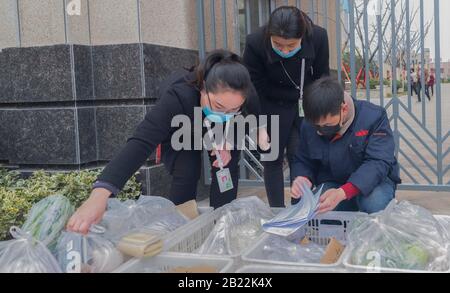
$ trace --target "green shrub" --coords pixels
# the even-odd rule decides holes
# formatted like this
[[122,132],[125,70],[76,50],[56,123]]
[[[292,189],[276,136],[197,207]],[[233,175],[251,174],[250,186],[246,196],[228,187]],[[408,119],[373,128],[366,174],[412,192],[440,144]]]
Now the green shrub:
[[[95,181],[101,170],[89,170],[77,172],[59,173],[52,174],[42,171],[36,171],[29,179],[21,179],[20,174],[14,171],[9,171],[0,168],[0,241],[9,238],[9,230],[11,226],[21,226],[25,220],[26,215],[31,207],[36,203],[46,197],[51,195],[58,194],[66,196],[75,207],[79,207],[90,195],[92,185]],[[137,180],[135,175],[127,183],[117,198],[124,200],[127,199],[135,199],[141,194],[141,187]]]
[[377,85],[378,87],[380,83],[378,79],[370,79],[370,89],[374,90],[375,88],[376,90]]

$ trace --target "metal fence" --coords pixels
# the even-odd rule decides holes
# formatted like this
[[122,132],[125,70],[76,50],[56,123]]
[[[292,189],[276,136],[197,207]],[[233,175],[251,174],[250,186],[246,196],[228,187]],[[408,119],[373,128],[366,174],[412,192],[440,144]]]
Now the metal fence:
[[[447,91],[443,91],[441,68],[440,0],[427,1],[421,0],[312,0],[308,1],[240,0],[197,0],[199,47],[200,58],[206,55],[207,50],[223,47],[241,54],[245,44],[245,36],[258,27],[266,23],[271,12],[279,5],[295,5],[307,13],[312,20],[328,30],[330,37],[330,48],[334,52],[337,78],[346,83],[346,89],[355,97],[386,107],[395,137],[403,182],[399,189],[410,190],[437,191],[450,191],[450,121],[443,113],[450,113],[450,85]],[[240,174],[241,185],[259,186],[263,184],[262,177],[263,168],[254,153],[247,150],[242,155]],[[435,95],[428,102],[426,88],[427,78],[433,71],[433,65],[435,69]],[[413,85],[417,85],[420,102],[415,102]],[[210,174],[209,165],[205,159],[205,174]],[[210,176],[205,176],[208,184],[211,180]],[[433,53],[426,46],[434,47]],[[429,60],[433,54],[434,64]],[[334,7],[334,11],[330,14],[330,7]],[[216,37],[220,33],[222,42]]]

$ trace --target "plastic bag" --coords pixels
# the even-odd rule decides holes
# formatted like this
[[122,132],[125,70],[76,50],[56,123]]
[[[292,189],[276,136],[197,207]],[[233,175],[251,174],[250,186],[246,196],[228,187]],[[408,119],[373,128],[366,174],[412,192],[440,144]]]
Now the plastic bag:
[[301,239],[289,240],[283,237],[271,235],[264,241],[261,252],[250,257],[255,258],[274,261],[279,261],[303,263],[319,263],[325,252],[325,248],[312,242],[304,245],[300,243]]
[[144,230],[149,231],[155,232],[162,236],[168,233],[175,231],[179,227],[185,225],[188,221],[186,217],[178,212],[178,211],[174,209],[170,209],[163,213],[157,219],[148,225],[144,226]]
[[110,273],[124,262],[124,257],[121,252],[116,249],[112,242],[101,237],[102,230],[91,229],[91,231],[87,236],[71,232],[64,232],[58,241],[57,250],[57,258],[63,272],[70,273]]
[[423,208],[405,201],[400,203],[394,200],[388,206],[385,211],[358,219],[352,223],[348,237],[352,250],[351,260],[353,264],[367,266],[414,270],[441,271],[448,270],[449,266],[447,241],[444,230],[430,212]]
[[320,196],[322,192],[323,186],[314,194],[306,185],[300,187],[303,194],[301,201],[297,204],[285,209],[277,215],[271,220],[264,224],[263,228],[265,232],[285,237],[293,234],[315,217],[317,214],[317,209],[319,202]]
[[197,252],[201,254],[226,255],[231,255],[239,253],[253,243],[258,236],[262,233],[261,227],[263,222],[273,218],[273,214],[268,206],[258,198],[255,196],[236,200],[229,204],[224,206],[220,211],[221,215],[218,219],[213,230],[202,245]]
[[22,230],[30,234],[34,240],[38,240],[48,247],[53,250],[56,245],[57,239],[65,227],[68,220],[73,213],[74,209],[70,202],[66,197],[59,195],[54,195],[45,198],[34,205],[29,212],[26,220],[22,227]]
[[14,239],[9,241],[1,242],[0,245],[0,273],[61,273],[60,267],[54,257],[45,245],[41,242],[36,240],[29,234],[16,227],[12,227],[10,231]]
[[442,228],[443,229],[445,238],[450,242],[450,216],[445,216],[447,217],[441,217],[437,219]]
[[187,223],[188,219],[177,211],[175,205],[170,201],[162,197],[148,196],[141,196],[137,201],[129,200],[122,202],[116,199],[109,200],[108,205],[108,209],[104,216],[100,225],[106,228],[104,237],[117,243],[122,237],[134,231],[135,232],[141,229],[159,231],[160,235],[164,235]]

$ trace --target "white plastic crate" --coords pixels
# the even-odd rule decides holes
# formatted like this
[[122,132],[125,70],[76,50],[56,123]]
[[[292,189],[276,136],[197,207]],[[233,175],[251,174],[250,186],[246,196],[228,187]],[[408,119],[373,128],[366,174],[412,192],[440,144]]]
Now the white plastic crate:
[[114,271],[113,273],[157,273],[164,272],[179,267],[189,267],[206,265],[207,266],[216,268],[217,272],[222,273],[229,273],[231,268],[233,265],[233,261],[231,258],[221,257],[217,257],[197,256],[188,254],[172,253],[163,253],[154,257],[139,259],[135,258],[127,262]]
[[249,274],[267,274],[276,273],[274,274],[283,273],[296,273],[294,274],[303,273],[347,273],[346,269],[338,268],[312,268],[308,267],[288,266],[265,265],[261,264],[257,264],[253,265],[245,265],[236,271],[236,273]]
[[163,245],[163,250],[167,250],[165,248],[169,246],[174,240],[178,234],[182,233],[185,227],[192,225],[196,225],[196,223],[202,222],[215,210],[211,207],[199,207],[198,210],[199,216],[196,218],[190,221],[186,224],[182,226],[171,232],[163,237],[164,244]]
[[[353,271],[358,272],[363,272],[394,273],[450,273],[450,268],[445,271],[432,271],[416,270],[400,269],[381,267],[369,267],[360,265],[356,265],[352,264],[351,259],[353,248],[349,247],[345,252],[343,256],[343,263],[346,268]],[[450,216],[440,215],[433,216],[442,224],[450,224]],[[450,231],[450,227],[448,227],[447,230]],[[449,264],[450,262],[450,254],[449,256]]]
[[[175,232],[169,240],[165,243],[165,251],[170,252],[190,253],[195,254],[195,251],[200,248],[214,228],[216,222],[222,215],[223,207],[217,209],[211,213],[207,214],[200,220],[195,222],[189,223],[181,228],[176,234]],[[273,208],[272,211],[275,214],[283,210],[280,208]],[[240,256],[240,254],[227,255],[227,257],[235,258]]]
[[[346,212],[330,212],[323,215],[318,216],[296,232],[299,238],[308,236],[311,241],[317,244],[325,247],[329,242],[330,238],[334,237],[338,241],[345,245],[347,241],[347,234],[349,225],[354,218],[364,215],[364,213]],[[342,265],[344,252],[336,263],[332,264],[310,263],[306,263],[279,261],[268,260],[264,259],[263,247],[265,242],[272,235],[264,233],[254,245],[244,252],[242,259],[247,262],[258,263],[269,265],[282,266],[303,266],[319,268],[335,268]]]

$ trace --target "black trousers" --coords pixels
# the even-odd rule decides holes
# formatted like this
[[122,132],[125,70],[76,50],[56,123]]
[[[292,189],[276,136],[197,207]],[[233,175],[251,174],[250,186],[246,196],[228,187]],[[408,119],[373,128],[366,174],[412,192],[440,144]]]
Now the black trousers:
[[[203,152],[201,151],[181,151],[178,155],[175,162],[172,173],[172,184],[169,195],[169,199],[176,205],[182,204],[196,198],[198,182],[201,176],[201,170],[203,166],[202,162]],[[236,199],[238,186],[239,172],[238,164],[240,157],[240,151],[232,151],[231,154],[232,158],[230,162],[227,166],[230,170],[233,182],[233,189],[224,193],[220,193],[216,175],[216,172],[221,169],[211,167],[211,174],[212,182],[210,190],[210,205],[215,208],[220,207]],[[210,164],[212,165],[212,163],[216,158],[209,155]]]
[[430,87],[433,92],[433,96],[434,95],[434,91],[432,86],[428,85],[426,85],[425,89],[425,93],[428,99],[431,101],[430,91]]
[[[291,163],[293,155],[299,146],[299,133],[302,120],[298,115],[298,104],[282,104],[276,101],[269,101],[267,100],[263,102],[263,107],[265,114],[270,113],[270,115],[279,115],[279,128],[273,129],[279,133],[279,156],[275,161],[263,162],[265,187],[269,202],[271,207],[285,207],[283,164],[286,150],[289,167]],[[272,139],[271,119],[269,117],[268,122],[268,129],[269,135]]]

